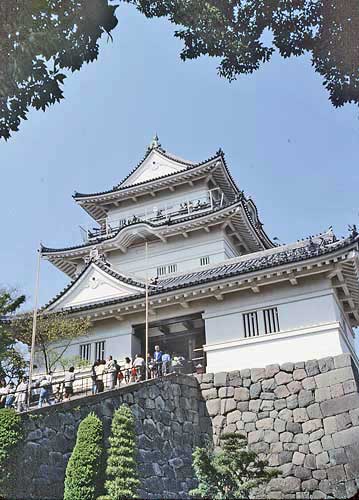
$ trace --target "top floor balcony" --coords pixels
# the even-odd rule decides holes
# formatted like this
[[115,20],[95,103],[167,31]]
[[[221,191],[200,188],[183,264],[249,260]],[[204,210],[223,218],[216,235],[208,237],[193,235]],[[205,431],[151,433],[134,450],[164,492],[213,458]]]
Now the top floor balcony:
[[208,212],[218,208],[225,207],[228,203],[222,191],[218,187],[207,191],[202,197],[186,198],[173,202],[168,202],[164,204],[154,205],[152,207],[144,209],[134,209],[132,213],[128,213],[119,218],[112,218],[108,217],[100,221],[99,227],[84,228],[80,226],[82,237],[84,242],[90,242],[100,237],[110,236],[121,228],[139,222],[150,222],[156,224],[161,224],[167,222],[174,221],[193,214],[199,214]]

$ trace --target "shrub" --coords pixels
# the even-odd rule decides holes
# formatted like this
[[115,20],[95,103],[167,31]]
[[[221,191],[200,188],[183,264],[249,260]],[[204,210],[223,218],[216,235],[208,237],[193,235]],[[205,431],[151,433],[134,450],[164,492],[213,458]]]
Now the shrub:
[[258,458],[255,452],[248,450],[246,438],[239,434],[232,433],[222,434],[221,440],[223,444],[221,450],[217,453],[204,448],[196,448],[193,454],[193,465],[195,473],[199,483],[198,487],[189,493],[193,496],[199,498],[226,499],[249,498],[251,491],[261,485],[266,483],[272,478],[278,476],[278,471],[271,469],[267,469],[268,462]]
[[102,470],[103,462],[103,425],[99,418],[91,412],[80,424],[78,430],[76,443],[66,469],[65,482],[64,500],[95,500],[101,491],[103,478]]
[[4,490],[11,471],[11,462],[15,455],[16,448],[23,436],[22,419],[13,409],[1,409],[0,412],[0,482],[1,490]]
[[106,473],[107,481],[105,482],[106,498],[110,500],[119,500],[133,498],[137,497],[137,490],[139,483],[137,474],[136,453],[135,428],[134,417],[129,407],[122,405],[114,414],[111,429],[111,435],[109,439],[110,445],[107,462]]

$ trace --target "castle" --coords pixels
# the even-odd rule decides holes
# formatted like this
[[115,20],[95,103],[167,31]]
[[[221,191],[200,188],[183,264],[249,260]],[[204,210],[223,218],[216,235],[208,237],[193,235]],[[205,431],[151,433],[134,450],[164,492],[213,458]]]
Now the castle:
[[354,229],[349,237],[337,240],[332,230],[296,243],[277,246],[265,233],[254,202],[238,187],[231,174],[221,150],[205,161],[194,163],[170,154],[162,148],[156,135],[143,159],[118,185],[107,191],[88,194],[75,193],[73,200],[92,217],[94,227],[84,232],[84,242],[76,246],[55,249],[42,246],[41,255],[72,279],[70,284],[44,307],[46,311],[66,311],[75,317],[89,317],[92,326],[88,336],[73,340],[66,356],[80,356],[89,362],[111,355],[118,360],[146,351],[146,333],[149,353],[157,343],[164,349],[183,356],[187,362],[188,372],[202,370],[220,372],[350,353],[355,363],[359,365],[354,346],[354,327],[359,326],[359,286],[358,237]]

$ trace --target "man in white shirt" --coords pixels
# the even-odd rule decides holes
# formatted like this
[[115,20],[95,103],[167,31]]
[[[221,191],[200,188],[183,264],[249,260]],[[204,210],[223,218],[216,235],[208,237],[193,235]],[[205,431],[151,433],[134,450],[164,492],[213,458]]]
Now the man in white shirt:
[[115,363],[112,357],[113,356],[109,356],[106,363],[105,367],[106,375],[107,373],[106,380],[106,387],[109,389],[114,389],[116,384],[116,378],[117,372]]
[[16,401],[16,407],[18,412],[21,412],[25,411],[27,407],[26,404],[28,389],[28,382],[27,377],[23,377],[23,378],[20,383],[17,387],[16,394],[15,403]]
[[143,357],[139,354],[137,354],[133,363],[133,367],[136,368],[137,376],[137,381],[143,380],[144,370],[145,365],[145,361]]

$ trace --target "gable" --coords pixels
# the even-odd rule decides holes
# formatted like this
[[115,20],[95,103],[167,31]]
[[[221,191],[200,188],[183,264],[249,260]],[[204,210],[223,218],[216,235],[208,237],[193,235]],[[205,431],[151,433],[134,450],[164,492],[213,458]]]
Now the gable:
[[120,187],[124,187],[148,181],[167,175],[179,172],[187,168],[185,165],[173,159],[168,158],[160,154],[159,150],[152,150],[148,155],[143,162],[126,180]]
[[66,308],[93,303],[114,298],[119,298],[136,294],[143,291],[140,287],[133,286],[123,282],[118,279],[111,276],[105,272],[93,263],[78,280],[74,282],[72,286],[57,300],[50,305],[48,309],[54,311]]

